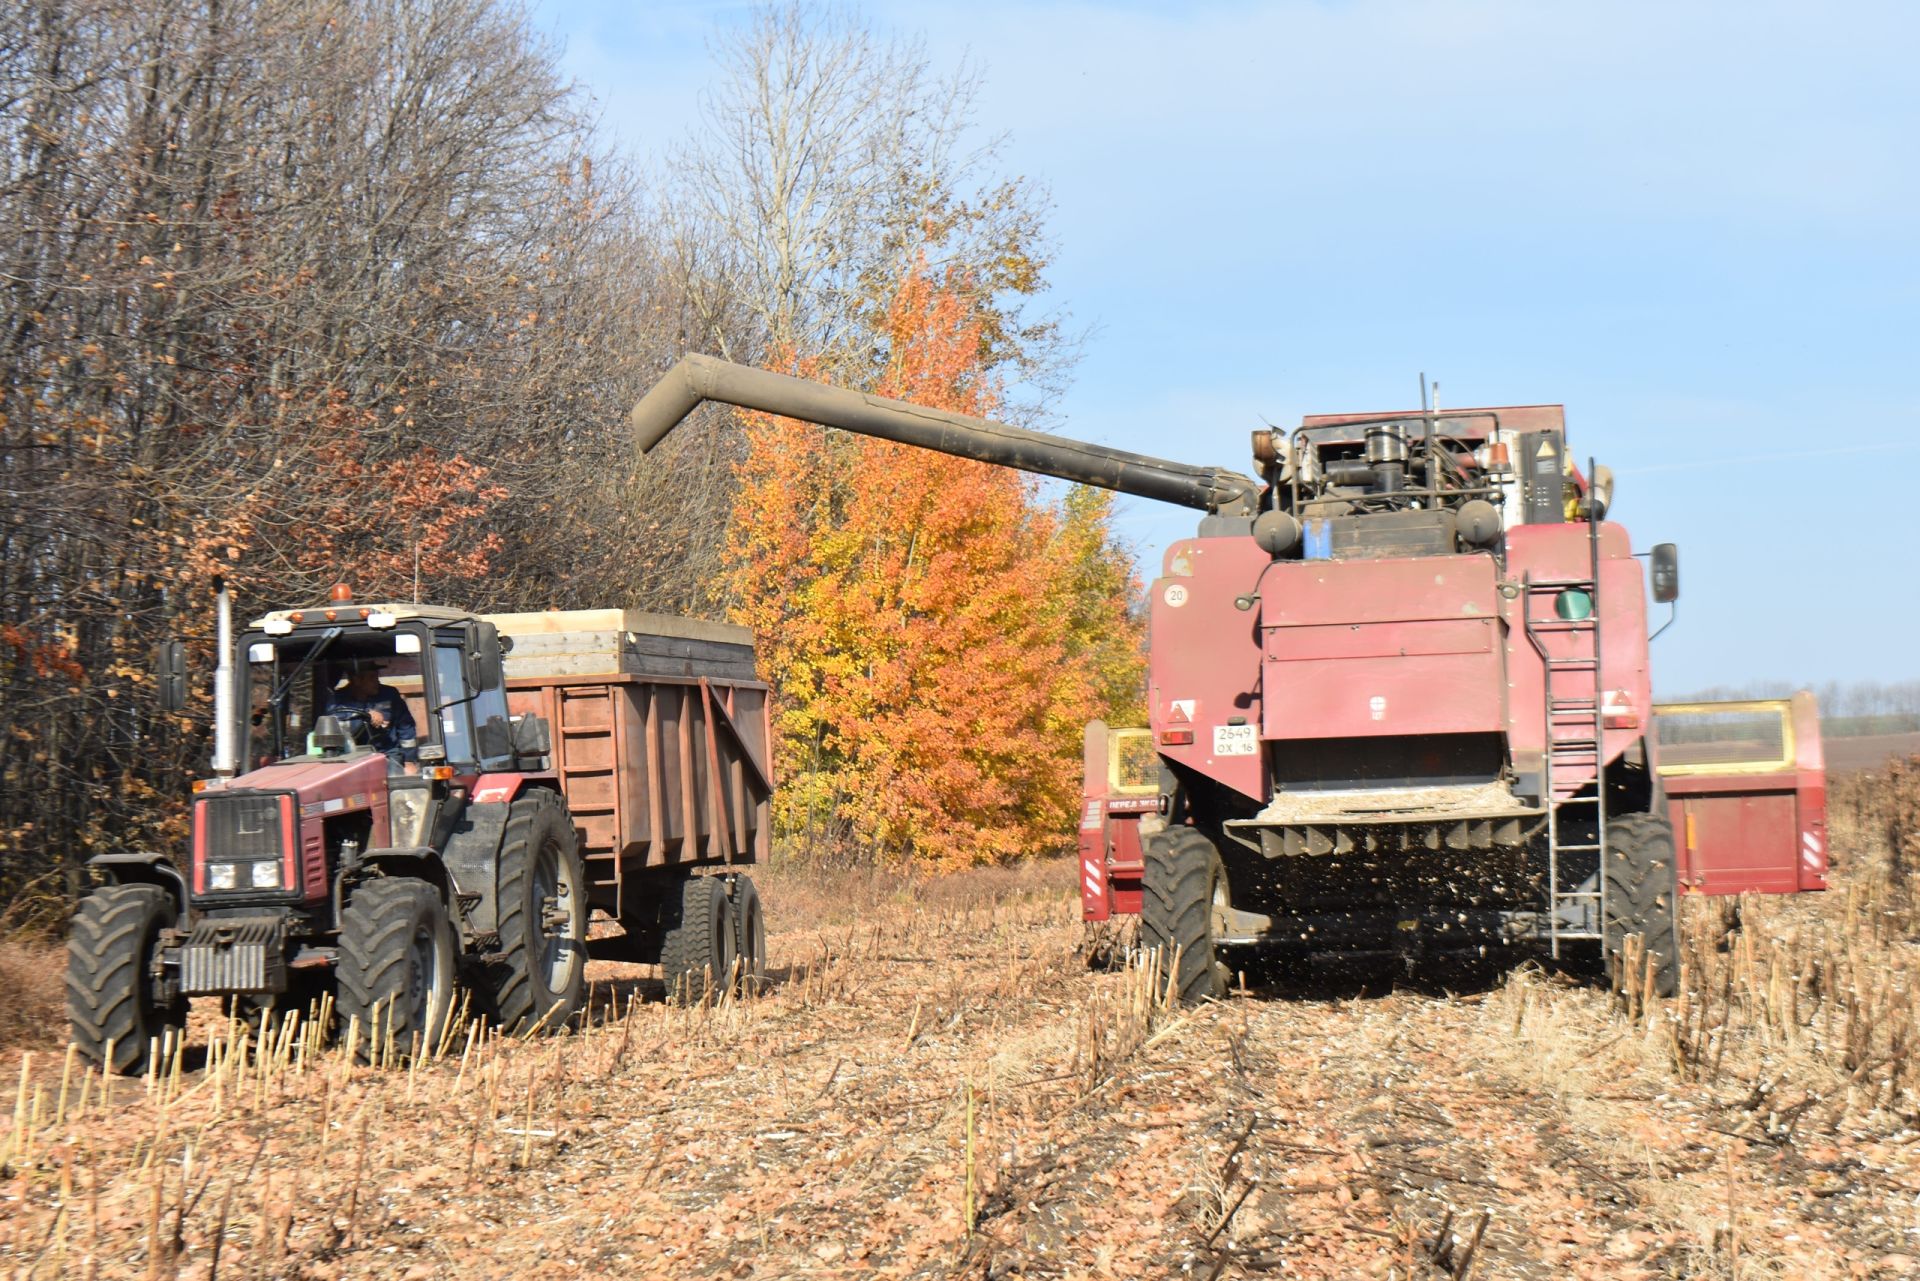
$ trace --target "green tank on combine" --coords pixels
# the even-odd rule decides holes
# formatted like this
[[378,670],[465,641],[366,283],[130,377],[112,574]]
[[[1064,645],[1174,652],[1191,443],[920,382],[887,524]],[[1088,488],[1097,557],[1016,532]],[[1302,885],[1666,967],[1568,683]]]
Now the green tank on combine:
[[[342,585],[324,605],[266,612],[234,640],[226,591],[220,591],[213,775],[195,784],[189,850],[106,854],[90,861],[103,883],[81,902],[69,938],[68,1003],[74,1044],[117,1073],[141,1072],[181,1042],[190,998],[221,997],[229,1012],[262,1027],[281,1012],[324,1012],[364,1059],[442,1048],[462,1007],[516,1034],[563,1029],[583,1005],[589,956],[659,965],[671,993],[687,998],[762,981],[766,959],[762,908],[748,869],[767,852],[771,792],[767,687],[755,679],[752,634],[737,627],[614,609],[486,616],[421,604],[357,603]],[[162,702],[183,707],[186,678],[177,643],[162,648]],[[347,690],[355,672],[377,676],[374,714]],[[397,746],[393,725],[410,719],[413,741]],[[622,929],[588,931],[596,912]]]

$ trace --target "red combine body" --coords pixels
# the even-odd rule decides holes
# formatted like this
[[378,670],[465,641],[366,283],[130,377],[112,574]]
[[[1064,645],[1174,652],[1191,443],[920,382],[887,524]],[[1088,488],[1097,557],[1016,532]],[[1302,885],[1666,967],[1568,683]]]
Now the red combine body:
[[[1221,991],[1239,962],[1256,954],[1419,956],[1437,952],[1621,956],[1629,934],[1644,940],[1654,985],[1670,990],[1676,978],[1676,850],[1652,730],[1647,621],[1648,583],[1625,528],[1609,519],[1611,475],[1570,458],[1562,408],[1546,405],[1308,417],[1293,433],[1255,432],[1256,476],[1151,458],[696,357],[685,358],[632,412],[639,445],[648,450],[704,399],[716,400],[1203,510],[1196,536],[1173,543],[1151,588],[1149,707],[1154,790],[1111,790],[1121,737],[1089,734],[1091,788],[1082,820],[1083,886],[1091,919],[1140,906],[1144,942],[1168,956],[1179,995],[1192,1001]],[[1677,555],[1667,544],[1651,551],[1652,598],[1677,597]]]

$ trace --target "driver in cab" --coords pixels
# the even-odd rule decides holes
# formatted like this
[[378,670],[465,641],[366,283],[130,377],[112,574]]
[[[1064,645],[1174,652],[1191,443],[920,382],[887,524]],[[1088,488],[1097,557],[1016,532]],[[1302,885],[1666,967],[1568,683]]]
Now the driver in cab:
[[369,745],[410,774],[419,772],[416,722],[403,697],[396,691],[380,682],[378,665],[368,660],[356,660],[350,665],[344,685],[330,692],[320,714],[363,719],[367,725]]

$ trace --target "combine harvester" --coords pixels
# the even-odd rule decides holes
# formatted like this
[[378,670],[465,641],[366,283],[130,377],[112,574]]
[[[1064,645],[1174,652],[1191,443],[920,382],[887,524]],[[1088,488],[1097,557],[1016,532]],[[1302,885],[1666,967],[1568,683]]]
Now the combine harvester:
[[[752,636],[743,628],[614,610],[484,616],[419,604],[357,604],[343,585],[325,605],[265,613],[233,644],[226,591],[219,591],[214,777],[195,783],[190,851],[110,853],[90,861],[106,883],[81,901],[69,938],[68,1004],[74,1044],[117,1073],[143,1072],[184,1034],[189,997],[222,996],[232,1012],[262,1026],[278,1011],[325,1009],[366,1059],[443,1045],[464,990],[471,1008],[516,1034],[563,1028],[582,1004],[588,956],[660,964],[670,990],[687,995],[764,976],[765,934],[759,898],[746,869],[767,851],[771,791],[767,687],[755,680]],[[389,759],[366,711],[330,713],[330,696],[347,672],[369,669],[406,702],[418,728],[417,763]],[[187,677],[179,643],[162,647],[162,706],[183,707]],[[607,939],[587,937],[594,908],[625,928]]]
[[[1096,727],[1089,739],[1090,796],[1082,819],[1083,891],[1090,920],[1137,909],[1147,944],[1178,960],[1173,982],[1188,1002],[1223,992],[1239,962],[1261,952],[1325,956],[1541,953],[1618,961],[1631,934],[1643,939],[1655,988],[1670,992],[1677,981],[1676,899],[1682,880],[1719,893],[1754,883],[1718,834],[1729,821],[1793,846],[1796,857],[1771,887],[1819,888],[1826,864],[1818,790],[1757,808],[1747,786],[1818,768],[1818,739],[1800,719],[1772,772],[1662,771],[1649,676],[1646,583],[1624,527],[1606,519],[1612,481],[1604,468],[1573,466],[1558,405],[1308,417],[1294,433],[1254,432],[1256,476],[1147,457],[689,355],[632,412],[638,447],[649,451],[702,401],[717,401],[1201,510],[1197,536],[1170,545],[1150,593],[1149,735],[1139,787],[1116,792],[1107,785],[1125,740]],[[1677,553],[1666,543],[1650,553],[1653,599],[1678,598]],[[1674,813],[1688,841],[1676,849]]]

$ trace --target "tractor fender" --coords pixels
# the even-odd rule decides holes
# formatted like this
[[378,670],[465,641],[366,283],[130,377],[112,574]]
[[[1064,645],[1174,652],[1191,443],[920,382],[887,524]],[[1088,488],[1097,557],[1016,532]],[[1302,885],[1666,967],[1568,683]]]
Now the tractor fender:
[[551,774],[514,773],[491,773],[479,775],[473,786],[472,795],[474,804],[491,803],[510,803],[525,791],[533,787],[544,787],[557,791],[557,779]]
[[178,926],[185,927],[188,913],[188,888],[184,876],[166,855],[149,851],[130,851],[96,855],[87,861],[86,866],[98,869],[113,884],[155,884],[165,889],[174,900]]
[[483,935],[498,932],[498,887],[499,855],[512,801],[536,787],[559,793],[552,775],[503,773],[480,775],[472,789],[473,800],[467,804],[446,839],[440,857],[455,888],[476,899],[465,913],[472,930]]
[[510,801],[490,801],[466,804],[445,840],[439,856],[447,877],[460,891],[479,898],[466,909],[467,922],[479,933],[494,933],[498,928],[497,881],[498,854],[510,807]]

